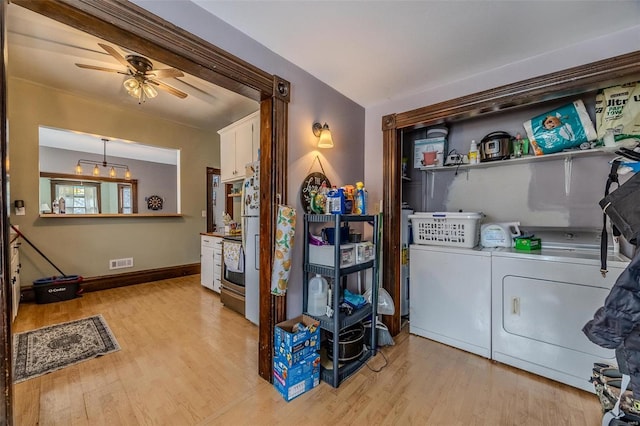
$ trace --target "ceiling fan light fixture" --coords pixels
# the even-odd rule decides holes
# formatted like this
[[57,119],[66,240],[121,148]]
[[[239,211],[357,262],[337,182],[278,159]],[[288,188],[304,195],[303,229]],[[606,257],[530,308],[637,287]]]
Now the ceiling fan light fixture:
[[143,103],[148,99],[155,98],[158,94],[158,89],[165,91],[181,99],[187,98],[187,94],[167,84],[155,80],[166,78],[176,78],[184,76],[183,72],[175,68],[166,68],[154,70],[152,62],[147,58],[138,55],[132,54],[124,56],[113,47],[102,43],[97,44],[109,55],[126,67],[126,71],[98,66],[76,63],[76,66],[85,69],[102,71],[127,75],[123,85],[129,95],[137,99],[139,104]]
[[142,89],[146,97],[149,99],[155,98],[158,94],[157,90],[151,85],[146,82],[142,84]]
[[132,91],[139,87],[140,83],[134,78],[129,78],[125,80],[123,84],[126,90],[131,94]]

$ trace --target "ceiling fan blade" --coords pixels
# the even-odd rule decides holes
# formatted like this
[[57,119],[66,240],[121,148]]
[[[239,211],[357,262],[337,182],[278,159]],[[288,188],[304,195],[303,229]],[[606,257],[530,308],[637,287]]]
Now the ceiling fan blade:
[[155,69],[145,74],[147,76],[151,78],[161,78],[180,77],[184,76],[183,72],[177,69],[173,68],[169,68],[167,69]]
[[114,69],[97,66],[96,66],[85,64],[76,63],[75,65],[81,68],[102,71],[115,73],[119,73],[125,75],[129,75],[129,73]]
[[108,45],[102,43],[98,43],[98,45],[102,48],[110,55],[116,59],[120,63],[128,69],[129,69],[133,68],[131,66],[123,56],[114,48]]
[[160,89],[169,93],[182,99],[186,98],[188,95],[185,93],[179,90],[160,81],[152,80],[150,79],[146,81],[148,82],[155,85]]

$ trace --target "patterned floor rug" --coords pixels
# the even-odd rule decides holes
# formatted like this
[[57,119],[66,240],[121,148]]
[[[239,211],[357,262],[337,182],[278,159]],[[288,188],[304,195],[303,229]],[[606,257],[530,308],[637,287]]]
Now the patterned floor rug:
[[93,358],[120,350],[120,347],[101,314],[91,317],[45,327],[21,333],[15,333],[14,338],[14,382],[18,383]]

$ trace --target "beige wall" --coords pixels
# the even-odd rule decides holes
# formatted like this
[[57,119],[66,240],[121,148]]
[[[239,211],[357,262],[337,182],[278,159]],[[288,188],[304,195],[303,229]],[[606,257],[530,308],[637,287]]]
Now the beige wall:
[[[206,209],[206,167],[220,167],[218,134],[159,119],[144,113],[144,104],[138,110],[126,110],[37,85],[22,80],[10,79],[8,86],[9,144],[10,172],[9,182],[11,206],[15,199],[24,199],[26,208],[26,216],[17,216],[11,211],[11,223],[20,227],[21,231],[65,273],[90,277],[194,263],[199,262],[199,232],[206,231],[206,219],[201,217],[201,211]],[[181,218],[82,218],[48,219],[38,217],[38,129],[40,125],[74,130],[181,150]],[[30,285],[34,279],[58,273],[28,245],[23,243],[21,250],[22,285]],[[134,257],[134,268],[108,270],[108,260],[126,257]]]

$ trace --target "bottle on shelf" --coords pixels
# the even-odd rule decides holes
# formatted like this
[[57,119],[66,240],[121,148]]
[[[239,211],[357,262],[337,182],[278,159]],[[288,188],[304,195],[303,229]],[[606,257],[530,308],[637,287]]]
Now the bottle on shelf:
[[517,134],[514,141],[513,140],[512,158],[521,158],[523,154],[523,146],[522,137],[520,133],[517,133]]
[[355,187],[352,185],[346,185],[343,187],[344,191],[344,214],[354,214],[355,194]]
[[59,213],[61,214],[65,214],[66,212],[66,206],[65,199],[62,197],[61,196],[58,203],[59,209]]
[[316,274],[309,282],[307,310],[310,315],[319,316],[326,315],[328,300],[328,283],[320,274]]
[[403,246],[401,252],[401,264],[403,265],[407,265],[409,262],[409,253],[408,249],[407,244],[403,244]]
[[356,182],[356,196],[354,214],[363,215],[367,215],[367,192],[365,188],[363,182]]
[[470,148],[468,156],[469,160],[469,164],[478,164],[479,162],[479,155],[477,145],[475,140],[472,140],[471,145],[470,143]]
[[54,199],[52,203],[52,213],[54,214],[58,214],[60,213],[58,201],[57,199]]

